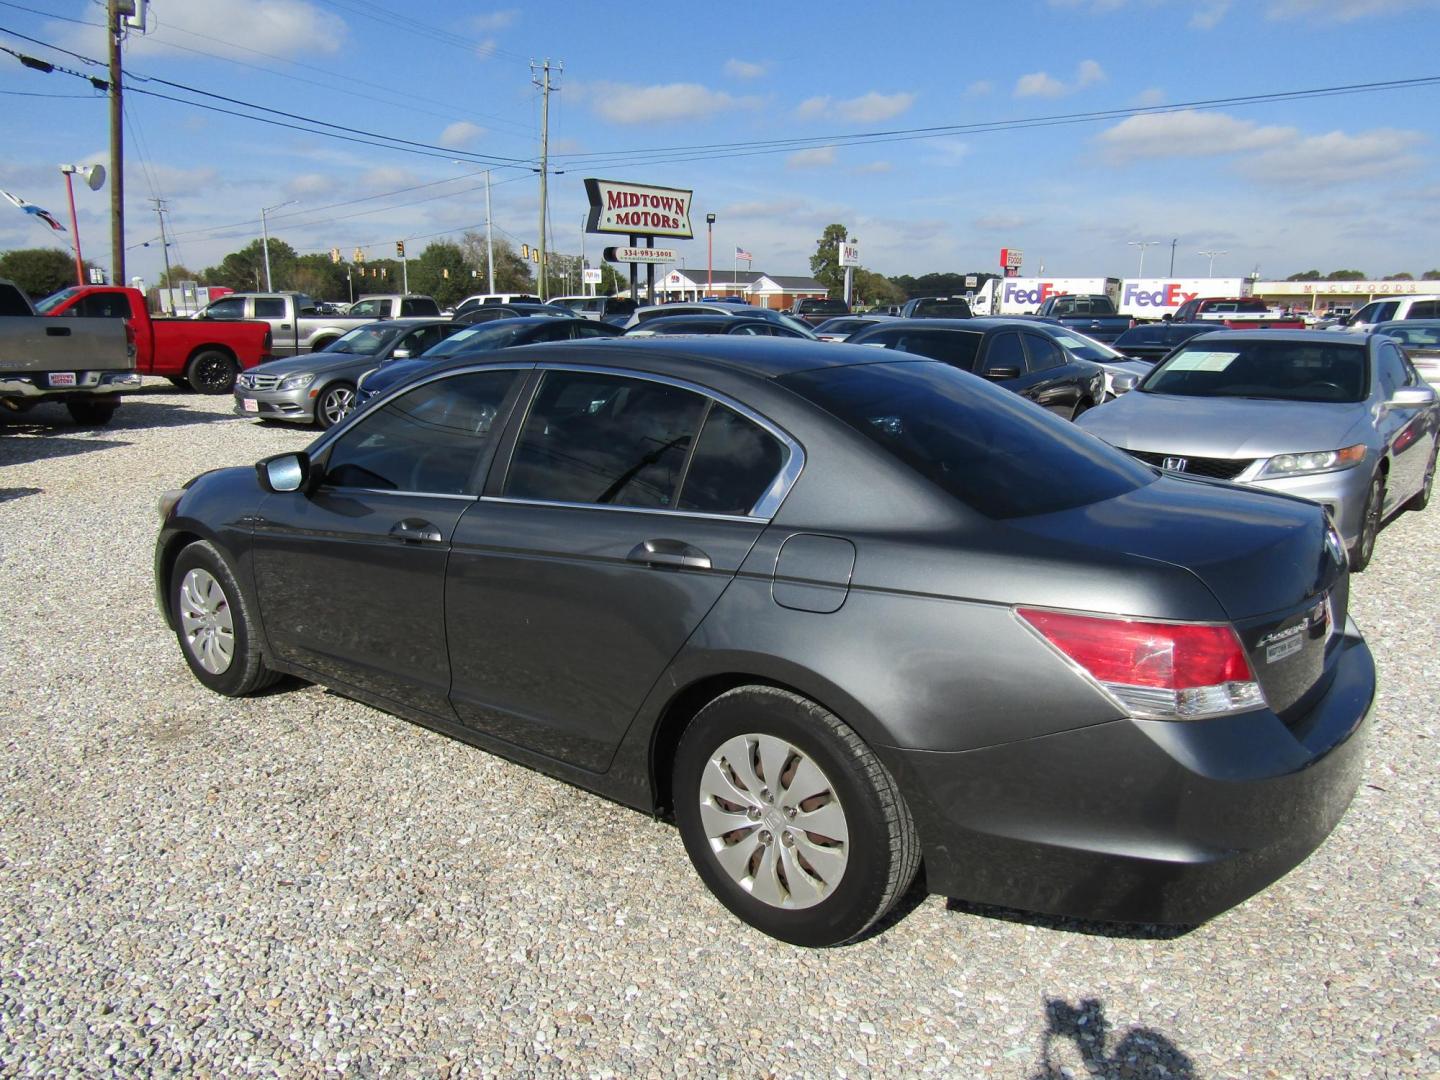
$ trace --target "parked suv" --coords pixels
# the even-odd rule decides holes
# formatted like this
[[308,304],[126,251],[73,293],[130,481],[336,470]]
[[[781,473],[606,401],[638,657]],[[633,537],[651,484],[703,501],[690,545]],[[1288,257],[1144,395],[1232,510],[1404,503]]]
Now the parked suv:
[[569,308],[578,316],[593,320],[610,321],[617,319],[625,320],[634,312],[637,305],[633,299],[604,295],[589,296],[578,295],[551,298],[548,303]]
[[797,301],[788,313],[814,326],[831,318],[850,314],[850,306],[843,300],[823,298],[802,298]]
[[1356,332],[1369,333],[1378,323],[1416,319],[1440,319],[1440,294],[1382,298],[1372,301],[1344,320],[1345,329]]

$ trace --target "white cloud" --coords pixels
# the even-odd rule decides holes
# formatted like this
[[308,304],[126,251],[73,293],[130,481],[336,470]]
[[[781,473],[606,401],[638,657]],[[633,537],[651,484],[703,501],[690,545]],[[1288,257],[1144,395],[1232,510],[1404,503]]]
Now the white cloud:
[[1134,104],[1139,106],[1150,107],[1163,104],[1167,98],[1165,93],[1161,88],[1152,87],[1142,91],[1132,99]]
[[767,70],[767,64],[743,60],[735,58],[731,58],[725,63],[724,68],[725,73],[733,78],[744,80],[750,80],[758,78],[765,74]]
[[504,29],[513,24],[519,13],[517,9],[504,9],[485,14],[472,17],[469,21],[470,28],[478,32],[487,33]]
[[1394,175],[1417,164],[1417,158],[1404,152],[1425,141],[1419,132],[1382,128],[1350,135],[1338,130],[1299,139],[1290,144],[1266,151],[1243,163],[1240,171],[1255,179],[1279,183],[1319,186]]
[[1017,81],[1013,93],[1016,98],[1036,97],[1055,98],[1073,93],[1080,89],[1106,80],[1107,76],[1101,65],[1093,59],[1085,59],[1078,64],[1074,81],[1068,84],[1044,71],[1022,75]]
[[971,146],[958,137],[942,137],[924,141],[925,146],[930,163],[938,167],[952,167],[957,165],[971,153]]
[[1411,11],[1440,9],[1440,0],[1348,0],[1342,3],[1337,0],[1270,0],[1267,16],[1272,20],[1301,19],[1334,22],[1348,22]]
[[962,96],[966,98],[976,98],[986,96],[992,93],[994,89],[994,84],[988,80],[979,80],[969,84],[963,92]]
[[1128,159],[1211,156],[1269,149],[1293,142],[1299,134],[1293,127],[1260,126],[1251,121],[1240,120],[1222,113],[1183,110],[1175,112],[1155,113],[1132,116],[1097,136],[1096,141],[1118,159]]
[[1026,216],[1010,213],[995,213],[975,219],[973,223],[974,228],[980,231],[993,232],[1009,232],[1022,229],[1031,224],[1032,219]]
[[454,148],[462,148],[472,144],[486,131],[483,127],[468,121],[457,121],[444,128],[438,140],[441,145]]
[[817,96],[806,99],[796,109],[796,115],[803,119],[815,119],[825,117],[858,124],[875,123],[893,118],[907,111],[914,103],[916,94],[905,92],[886,94],[872,91],[858,97],[838,101],[828,96]]
[[361,188],[368,191],[388,191],[410,186],[420,183],[421,179],[416,173],[407,168],[392,166],[378,166],[366,170],[358,175],[358,183]]
[[[286,57],[337,53],[348,44],[348,30],[344,19],[305,0],[252,0],[246,7],[241,18],[230,0],[187,0],[183,3],[167,4],[162,12],[152,13],[156,29],[147,35],[132,35],[127,41],[127,51],[140,55],[174,51],[167,48],[166,38],[170,31],[190,31],[173,37],[175,45],[202,46],[207,50],[240,60],[252,55],[251,50]],[[209,40],[198,43],[189,34],[205,35]]]
[[795,169],[808,168],[820,168],[832,166],[836,161],[836,151],[834,146],[824,146],[799,151],[788,156],[786,160],[787,168]]
[[291,178],[285,185],[284,189],[286,194],[295,197],[300,197],[333,192],[336,188],[335,180],[330,176],[320,173],[311,172],[299,174]]
[[601,118],[616,124],[640,124],[702,119],[727,110],[758,108],[762,103],[759,97],[738,97],[693,83],[677,83],[643,86],[605,82],[585,84],[577,89]]
[[496,39],[492,37],[488,37],[478,42],[475,48],[475,54],[477,58],[483,61],[487,61],[493,58],[498,47]]
[[1228,12],[1231,5],[1231,0],[1210,0],[1199,5],[1189,21],[1189,26],[1196,29],[1209,30],[1215,28],[1224,18]]
[[851,170],[855,175],[869,175],[884,174],[892,172],[894,167],[890,161],[880,160],[858,166]]

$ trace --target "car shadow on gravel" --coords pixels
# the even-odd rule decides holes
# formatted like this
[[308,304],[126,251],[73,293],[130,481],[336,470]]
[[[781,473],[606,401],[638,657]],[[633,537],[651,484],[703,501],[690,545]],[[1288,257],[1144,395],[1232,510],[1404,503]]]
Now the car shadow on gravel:
[[16,488],[0,488],[0,503],[16,500],[27,496],[41,493],[44,489],[33,487],[20,487]]
[[986,919],[1018,923],[1039,928],[1098,937],[1141,940],[1173,940],[1187,935],[1196,928],[1196,924],[1176,925],[1095,921],[1030,912],[1017,909],[974,903],[949,897],[946,902],[947,911],[974,915]]
[[[1028,1080],[1053,1080],[1084,1075],[1131,1080],[1199,1080],[1193,1061],[1166,1036],[1150,1028],[1138,1026],[1129,1029],[1112,1049],[1109,1044],[1113,1024],[1105,1017],[1103,1001],[1084,998],[1077,1007],[1058,999],[1045,999],[1046,1028],[1043,1036],[1039,1066]],[[1074,1067],[1077,1062],[1084,1072]]]
[[[0,437],[0,467],[69,456],[130,445],[126,440],[70,437],[42,429],[36,432],[20,431],[15,434],[35,436],[24,438]],[[12,425],[2,425],[0,429],[0,436],[8,436],[13,430]]]

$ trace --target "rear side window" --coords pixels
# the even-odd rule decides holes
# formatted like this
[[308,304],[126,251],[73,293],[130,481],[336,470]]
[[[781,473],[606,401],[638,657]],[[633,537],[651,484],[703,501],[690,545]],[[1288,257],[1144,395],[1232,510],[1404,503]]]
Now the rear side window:
[[920,330],[905,328],[887,328],[863,335],[856,344],[879,345],[898,351],[913,353],[946,363],[967,371],[973,371],[982,335],[971,331],[947,330]]
[[493,436],[500,411],[517,374],[512,371],[470,372],[427,383],[366,414],[334,444],[326,464],[325,482],[334,486],[453,495],[465,494],[479,457]]
[[93,293],[85,297],[70,311],[83,317],[116,318],[128,318],[130,314],[128,301],[122,294],[112,293]]
[[255,317],[259,319],[283,318],[287,312],[284,298],[257,298],[254,303]]
[[785,461],[786,452],[781,443],[758,425],[731,409],[718,403],[711,407],[686,476],[678,507],[683,510],[734,515],[747,515],[770,487]]
[[674,509],[684,466],[708,402],[700,394],[663,384],[623,377],[574,372],[546,372],[513,455],[503,494],[508,497],[562,502]]
[[1047,513],[1117,497],[1154,481],[1155,474],[1136,460],[1011,392],[940,364],[917,361],[829,367],[782,376],[778,381],[837,417],[887,453],[980,513],[996,520]]
[[1431,319],[1440,317],[1440,302],[1432,301],[1419,301],[1412,304],[1405,319]]
[[401,317],[431,317],[440,315],[438,304],[432,299],[424,297],[403,299],[401,305]]

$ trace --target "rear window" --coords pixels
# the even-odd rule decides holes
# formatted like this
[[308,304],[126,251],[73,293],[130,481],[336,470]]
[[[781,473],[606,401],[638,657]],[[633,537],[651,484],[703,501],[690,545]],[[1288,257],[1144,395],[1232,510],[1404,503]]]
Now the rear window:
[[958,318],[971,318],[971,310],[967,302],[963,300],[935,299],[923,299],[916,302],[909,314],[913,317]]
[[1116,497],[1154,481],[1154,472],[1122,452],[1010,392],[943,364],[921,361],[840,366],[783,375],[778,381],[827,411],[951,495],[990,518],[1005,519],[1055,512]]
[[849,308],[842,300],[821,299],[801,299],[800,304],[800,313],[813,315],[818,314],[846,314]]
[[1346,344],[1259,340],[1236,340],[1229,334],[1187,342],[1159,364],[1138,387],[1139,391],[1179,396],[1231,397],[1320,402],[1359,402],[1367,396],[1369,385],[1365,343]]

